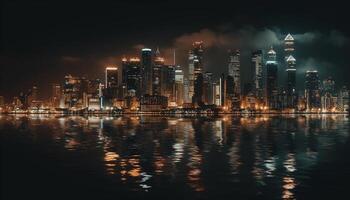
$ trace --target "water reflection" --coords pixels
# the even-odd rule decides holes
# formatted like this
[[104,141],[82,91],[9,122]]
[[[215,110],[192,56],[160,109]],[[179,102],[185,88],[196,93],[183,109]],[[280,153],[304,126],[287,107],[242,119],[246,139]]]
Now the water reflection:
[[[95,172],[112,178],[119,184],[124,184],[126,190],[142,192],[155,192],[175,186],[194,193],[204,193],[208,194],[224,192],[229,193],[231,188],[243,188],[247,191],[251,191],[252,195],[266,195],[278,199],[298,199],[296,191],[300,184],[308,178],[307,173],[318,163],[329,159],[332,155],[337,153],[335,147],[343,145],[348,138],[349,130],[349,119],[344,115],[292,115],[283,117],[275,116],[261,116],[249,117],[227,116],[215,118],[204,117],[198,118],[180,118],[141,116],[103,117],[92,116],[86,117],[73,116],[65,117],[43,116],[2,116],[0,122],[0,130],[8,129],[15,130],[30,136],[30,141],[35,145],[45,145],[50,144],[52,149],[58,149],[63,148],[67,153],[84,154],[88,153],[91,157],[91,162],[97,161],[103,171],[98,168]],[[80,168],[79,155],[73,167]]]

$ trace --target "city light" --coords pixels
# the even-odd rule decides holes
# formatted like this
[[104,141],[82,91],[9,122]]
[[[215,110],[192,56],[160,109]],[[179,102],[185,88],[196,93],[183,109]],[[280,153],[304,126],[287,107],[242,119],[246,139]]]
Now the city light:
[[[324,113],[328,112],[339,113],[349,111],[349,90],[344,86],[336,95],[335,88],[335,82],[329,78],[321,83],[318,71],[314,69],[305,71],[305,90],[302,94],[298,92],[296,74],[299,69],[295,54],[294,37],[289,33],[282,42],[284,46],[284,52],[280,53],[273,48],[256,50],[250,55],[253,66],[251,74],[251,82],[243,83],[241,69],[242,65],[240,49],[229,50],[227,72],[216,78],[212,72],[206,71],[204,64],[205,56],[205,41],[193,41],[191,49],[188,50],[188,66],[167,65],[158,47],[154,53],[151,48],[143,48],[138,56],[128,57],[122,56],[122,66],[110,65],[105,67],[104,80],[73,76],[69,74],[64,77],[63,85],[55,83],[52,88],[52,96],[49,101],[38,100],[38,86],[33,86],[27,93],[23,92],[10,103],[5,104],[3,98],[0,98],[0,113],[59,113],[78,114],[101,113],[115,114],[126,113],[163,113],[167,114],[176,113],[235,113],[239,112],[250,113]],[[279,75],[278,71],[283,65],[287,67],[285,71],[287,78],[284,84],[278,83]],[[277,57],[284,54],[284,63],[277,62]],[[263,51],[267,52],[265,59]]]

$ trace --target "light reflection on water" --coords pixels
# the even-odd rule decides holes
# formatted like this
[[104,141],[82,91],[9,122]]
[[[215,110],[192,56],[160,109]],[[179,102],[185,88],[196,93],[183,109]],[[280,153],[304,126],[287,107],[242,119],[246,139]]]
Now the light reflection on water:
[[[272,116],[242,117],[228,116],[213,118],[175,118],[142,116],[108,117],[82,117],[76,116],[64,117],[42,116],[2,116],[0,123],[0,130],[10,127],[20,132],[31,134],[33,144],[40,145],[48,141],[40,138],[39,134],[44,130],[49,136],[48,140],[53,141],[51,148],[63,148],[67,153],[71,152],[82,154],[89,152],[95,152],[91,155],[100,162],[96,164],[103,166],[104,172],[97,169],[96,173],[103,174],[126,186],[126,190],[142,192],[153,192],[176,185],[196,193],[215,193],[225,189],[220,187],[234,188],[238,190],[242,187],[248,191],[252,191],[250,195],[265,195],[264,187],[272,188],[267,196],[277,199],[299,199],[295,192],[298,187],[307,177],[308,170],[312,170],[318,162],[326,162],[331,158],[332,154],[336,154],[335,147],[343,145],[348,138],[349,130],[349,121],[346,115],[293,115],[284,117]],[[72,167],[81,168],[78,157]]]

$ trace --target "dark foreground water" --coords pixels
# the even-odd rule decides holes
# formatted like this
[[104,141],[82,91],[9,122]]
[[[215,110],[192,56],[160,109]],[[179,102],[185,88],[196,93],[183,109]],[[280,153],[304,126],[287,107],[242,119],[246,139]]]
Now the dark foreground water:
[[294,116],[265,116],[247,117],[227,116],[215,118],[208,117],[194,118],[149,117],[151,116],[101,117],[7,116],[0,116],[1,166],[1,199],[168,199],[324,199],[350,199],[350,159],[349,118],[344,115],[298,115]]

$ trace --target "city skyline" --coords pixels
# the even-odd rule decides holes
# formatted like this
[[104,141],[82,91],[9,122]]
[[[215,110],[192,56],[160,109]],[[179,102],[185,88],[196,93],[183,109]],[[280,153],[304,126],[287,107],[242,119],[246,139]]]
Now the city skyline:
[[[273,47],[274,49],[278,49],[279,54],[276,58],[277,63],[281,63],[278,67],[278,81],[282,86],[288,79],[288,71],[290,71],[290,63],[293,62],[295,66],[295,58],[287,53],[286,53],[284,41],[286,37],[291,36],[289,32],[287,35],[281,37],[280,41],[275,45],[270,45],[269,48]],[[142,60],[142,52],[150,50],[152,53],[152,48],[145,46],[140,47],[142,49],[132,50],[136,53],[130,54],[132,56],[127,56],[124,54],[121,56],[115,56],[113,61],[109,62],[102,70],[98,73],[102,75],[90,75],[82,73],[65,73],[65,75],[81,76],[90,79],[100,79],[105,81],[106,79],[104,70],[108,68],[117,68],[122,69],[124,58],[138,59]],[[238,65],[243,65],[242,72],[237,72],[240,76],[245,77],[238,81],[241,85],[239,89],[243,89],[245,83],[251,83],[251,77],[255,72],[251,68],[249,63],[252,58],[251,56],[257,51],[261,51],[263,56],[268,57],[268,48],[264,49],[255,49],[249,52],[247,49],[243,49],[246,55],[242,58],[239,58]],[[209,72],[213,73],[214,77],[219,78],[222,73],[229,75],[232,73],[232,67],[228,66],[228,69],[225,69],[232,61],[231,54],[237,51],[243,51],[240,49],[227,49],[227,52],[222,56],[226,56],[226,63],[224,66],[222,71],[217,71],[217,68],[210,72],[210,67],[205,63],[210,63],[209,58],[202,59],[203,64],[202,68],[203,72]],[[323,69],[321,67],[312,65],[308,66],[304,66],[298,63],[297,72],[297,87],[299,92],[305,89],[305,85],[303,79],[307,70],[316,70],[320,72],[319,68]],[[47,89],[47,85],[51,86],[53,84],[62,84],[62,81],[54,82],[45,82],[46,87],[43,85],[35,84],[35,80],[33,85],[25,86],[17,85],[23,89],[16,90],[17,94],[24,92],[34,86],[39,87],[40,94],[40,98],[44,99],[49,98],[51,94],[51,90],[44,92],[43,88]],[[178,61],[177,55],[182,54],[187,55],[189,50],[184,50],[187,54],[183,52],[179,52],[176,48],[172,49],[166,49],[164,54],[162,50],[162,56],[164,64],[169,65],[175,64],[175,60]],[[185,75],[189,76],[188,71],[189,61],[179,61],[184,64],[176,63],[176,65],[182,66]],[[329,73],[327,74],[323,74],[324,78],[334,78],[336,73]],[[337,80],[337,89],[348,85],[347,81],[342,85],[339,84],[339,80]],[[210,46],[205,48],[204,55],[207,56],[206,53],[210,49],[213,44],[210,44]],[[5,93],[1,95],[11,99],[12,97]],[[160,48],[158,46],[153,50],[160,52]],[[309,57],[305,55],[300,59],[304,61],[303,57]],[[298,45],[298,41],[293,45],[294,46]],[[201,41],[204,45],[206,45],[205,41]],[[168,55],[168,59],[164,57]],[[121,75],[118,79],[122,79]],[[194,40],[193,44],[197,42]],[[299,37],[299,35],[293,37]]]
[[[159,48],[168,63],[173,62],[173,52],[175,48],[177,62],[182,66],[186,66],[188,50],[194,41],[205,41],[207,50],[204,61],[204,69],[220,76],[221,72],[225,71],[227,60],[226,54],[228,49],[240,49],[242,56],[242,70],[246,76],[241,77],[244,81],[249,79],[250,57],[251,51],[268,48],[272,44],[276,49],[283,48],[283,44],[279,43],[289,31],[298,41],[296,45],[299,68],[305,67],[297,75],[297,80],[303,80],[303,72],[310,66],[318,69],[323,78],[329,70],[340,85],[349,85],[348,80],[341,75],[349,73],[346,54],[349,50],[349,31],[345,21],[345,12],[341,12],[343,8],[340,4],[325,5],[321,3],[314,4],[310,2],[301,4],[297,1],[292,2],[294,6],[286,8],[280,6],[275,2],[256,3],[256,7],[246,3],[236,2],[235,13],[222,6],[224,2],[219,2],[215,4],[202,3],[198,4],[193,2],[173,4],[166,1],[162,3],[137,3],[129,2],[115,3],[97,6],[102,9],[96,13],[93,5],[86,4],[83,11],[78,3],[72,3],[70,7],[35,2],[29,3],[17,2],[4,2],[2,16],[2,42],[1,65],[5,69],[0,78],[0,93],[8,98],[18,94],[24,86],[38,85],[44,98],[49,98],[51,86],[45,83],[57,83],[67,74],[87,76],[93,78],[102,77],[105,66],[113,64],[120,66],[123,55],[136,55],[144,47]],[[141,19],[145,16],[152,18],[158,18],[159,24]],[[282,67],[279,76],[284,83],[285,78]],[[19,76],[15,84],[10,83],[13,76]],[[322,15],[337,10],[337,15]],[[64,16],[58,15],[62,7],[65,12]],[[135,15],[124,15],[130,11]],[[269,10],[269,14],[265,16],[265,10]],[[112,8],[120,12],[111,12]],[[40,77],[45,76],[45,81]],[[51,23],[55,25],[46,26]]]
[[3,0],[0,4],[0,129],[2,154],[1,159],[1,199],[154,199],[184,200],[269,199],[297,200],[304,199],[344,199],[348,194],[347,181],[349,177],[350,161],[348,157],[350,150],[350,64],[349,60],[350,44],[349,8],[346,1],[292,0],[251,0],[215,1],[181,0],[144,1],[130,0],[101,0],[94,2],[83,0]]
[[[244,82],[241,78],[248,75],[242,69],[241,49],[227,50],[227,68],[219,75],[205,69],[204,62],[206,58],[205,54],[207,50],[205,41],[194,41],[188,51],[187,67],[176,64],[176,49],[173,50],[173,63],[168,65],[158,46],[155,50],[144,46],[139,52],[139,56],[122,57],[120,66],[113,64],[106,66],[104,72],[104,77],[92,79],[86,76],[78,76],[69,74],[65,75],[63,83],[52,83],[52,92],[49,99],[40,98],[40,92],[37,85],[32,86],[28,91],[20,92],[18,96],[14,96],[12,102],[5,104],[4,97],[1,97],[1,110],[5,112],[54,113],[110,113],[121,112],[144,113],[151,112],[190,113],[194,112],[217,113],[248,112],[259,113],[282,112],[294,113],[301,112],[323,113],[330,112],[347,112],[349,105],[349,89],[345,86],[337,89],[337,81],[329,76],[323,79],[317,69],[306,70],[298,65],[296,46],[297,40],[289,32],[281,41],[283,49],[279,51],[271,45],[269,49],[257,49],[251,52],[250,63],[251,61],[249,80]],[[298,71],[304,74],[304,91],[297,87],[296,75]],[[285,68],[284,74],[287,78],[281,83],[280,79],[281,69]]]

